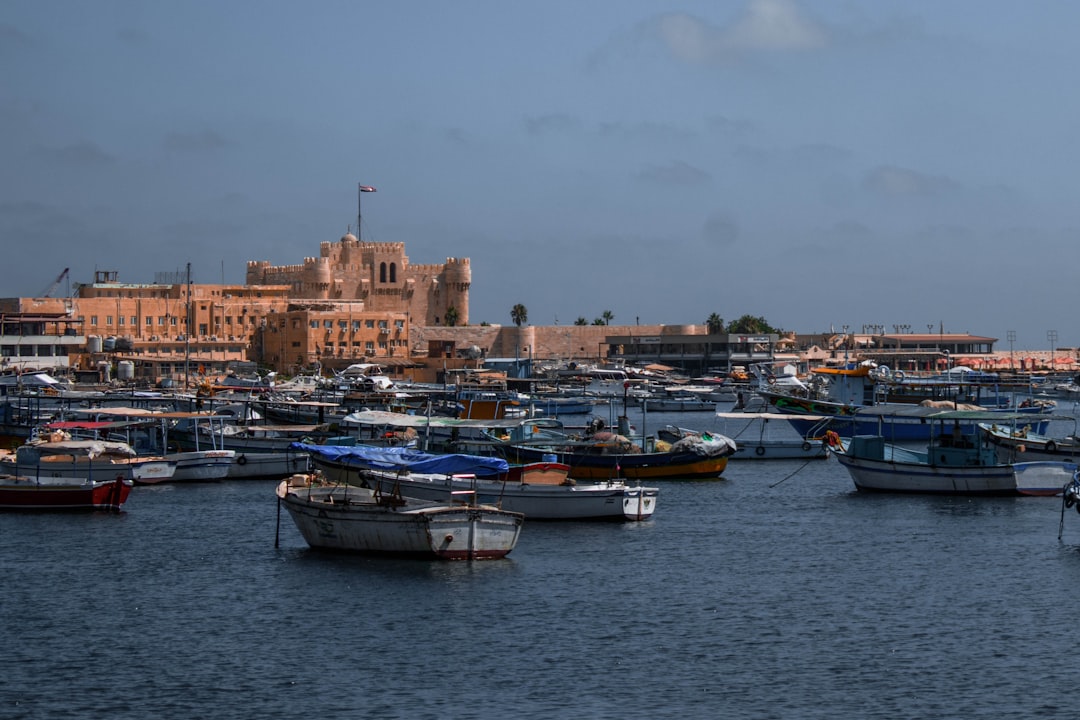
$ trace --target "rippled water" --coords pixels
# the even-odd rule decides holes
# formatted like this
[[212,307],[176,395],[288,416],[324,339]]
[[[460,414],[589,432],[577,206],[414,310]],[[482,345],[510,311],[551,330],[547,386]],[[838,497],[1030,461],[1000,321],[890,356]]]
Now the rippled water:
[[[656,517],[642,524],[527,522],[517,549],[504,561],[448,563],[330,555],[308,550],[285,512],[278,525],[272,481],[135,488],[123,515],[0,515],[4,667],[0,677],[0,718],[378,717],[383,718],[717,717],[780,718],[1074,718],[1071,621],[1080,580],[1080,516],[1070,510],[1059,544],[1059,498],[962,499],[855,494],[848,473],[831,461],[731,463],[722,481],[663,483]],[[708,426],[712,419],[684,416],[679,424]]]

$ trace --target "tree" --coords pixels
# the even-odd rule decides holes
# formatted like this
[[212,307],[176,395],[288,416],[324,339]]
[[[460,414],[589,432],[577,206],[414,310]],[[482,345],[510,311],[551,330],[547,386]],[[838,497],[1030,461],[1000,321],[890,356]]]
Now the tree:
[[447,327],[455,327],[459,318],[458,312],[455,306],[451,304],[447,309],[444,315],[444,320]]
[[512,320],[519,328],[527,322],[527,310],[525,306],[519,303],[520,304],[515,304],[511,310],[511,316]]
[[728,327],[728,332],[735,334],[769,334],[778,332],[762,317],[749,315],[742,316],[733,322]]
[[601,326],[605,325],[605,322],[603,318],[595,318],[592,324],[595,326]]
[[575,321],[575,326],[584,326],[589,324],[585,317],[579,316]]
[[718,314],[714,312],[707,318],[706,323],[707,328],[710,335],[720,334],[724,332],[724,321]]
[[602,324],[606,325],[610,325],[614,317],[613,313],[609,310],[604,310],[601,315],[603,322]]

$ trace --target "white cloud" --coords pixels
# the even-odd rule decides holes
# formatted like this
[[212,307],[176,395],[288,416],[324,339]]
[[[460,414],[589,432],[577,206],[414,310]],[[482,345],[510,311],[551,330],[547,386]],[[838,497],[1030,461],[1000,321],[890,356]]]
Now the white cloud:
[[756,50],[807,50],[822,47],[827,43],[827,35],[820,26],[804,17],[792,0],[751,0],[742,18],[725,32],[725,39],[732,47]]
[[817,49],[828,45],[828,36],[823,27],[803,15],[793,0],[750,0],[742,15],[735,23],[725,27],[716,27],[701,19],[685,14],[675,13],[662,16],[655,21],[655,29],[661,41],[676,58],[693,63],[708,62],[742,51],[800,51]]

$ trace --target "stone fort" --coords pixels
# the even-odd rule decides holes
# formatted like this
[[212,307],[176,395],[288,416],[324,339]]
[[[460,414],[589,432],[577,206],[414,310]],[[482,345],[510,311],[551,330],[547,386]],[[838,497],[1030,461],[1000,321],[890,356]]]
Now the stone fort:
[[247,262],[246,285],[289,285],[291,300],[317,300],[343,302],[361,302],[365,311],[409,313],[411,324],[432,326],[447,325],[447,313],[452,307],[456,325],[466,325],[469,320],[469,290],[472,279],[469,258],[448,258],[444,264],[410,264],[403,242],[362,242],[350,233],[335,242],[321,242],[319,257],[306,257],[302,264],[273,266],[267,261],[251,261]]

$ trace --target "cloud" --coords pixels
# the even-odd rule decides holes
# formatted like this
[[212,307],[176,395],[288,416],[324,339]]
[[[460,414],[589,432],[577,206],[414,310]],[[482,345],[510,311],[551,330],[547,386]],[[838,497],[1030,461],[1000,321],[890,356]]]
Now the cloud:
[[925,174],[913,170],[892,166],[880,166],[868,172],[863,182],[863,188],[877,194],[892,197],[934,197],[952,193],[959,188],[959,184],[947,177]]
[[822,26],[805,17],[792,0],[750,0],[741,17],[728,27],[717,27],[699,18],[681,13],[665,14],[647,24],[673,56],[688,63],[702,63],[723,59],[739,52],[753,51],[793,52],[819,49],[829,44],[829,36]]
[[735,245],[739,236],[739,228],[736,222],[729,216],[723,213],[717,212],[710,215],[706,220],[702,229],[702,237],[706,244],[713,246],[728,247]]
[[681,161],[673,161],[665,165],[649,165],[642,169],[637,176],[641,180],[664,185],[677,186],[683,186],[704,185],[711,181],[712,177],[709,173],[705,171]]
[[170,151],[185,152],[213,152],[224,148],[232,144],[214,130],[203,130],[190,133],[174,132],[167,134],[164,139],[164,147]]
[[579,131],[581,127],[580,121],[575,117],[567,114],[557,113],[552,113],[538,116],[527,116],[523,119],[527,133],[535,136],[549,134],[566,134]]
[[802,15],[793,0],[751,0],[743,16],[732,26],[724,32],[725,41],[732,47],[754,50],[769,50],[792,51],[816,49],[827,45],[827,36],[822,28]]
[[113,164],[114,160],[113,156],[102,150],[96,143],[84,141],[60,147],[48,147],[40,146],[34,149],[34,155],[45,162],[50,162],[73,168],[98,168]]

